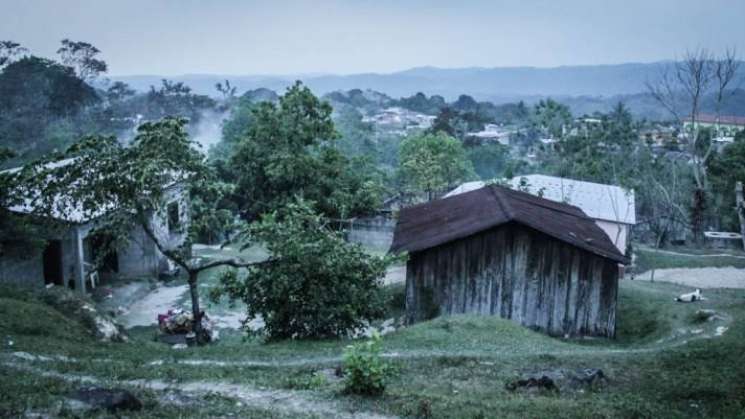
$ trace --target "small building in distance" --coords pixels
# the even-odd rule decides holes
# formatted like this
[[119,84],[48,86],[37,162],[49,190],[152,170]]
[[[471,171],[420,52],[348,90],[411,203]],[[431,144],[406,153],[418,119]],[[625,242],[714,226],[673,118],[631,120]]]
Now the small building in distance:
[[[607,235],[621,253],[625,253],[633,225],[636,223],[634,191],[625,189],[618,186],[581,181],[551,176],[534,174],[512,178],[506,182],[509,186],[553,201],[569,203],[578,207],[598,225]],[[447,197],[483,187],[486,183],[482,181],[475,181],[462,184],[445,195]]]
[[505,146],[510,146],[510,136],[515,132],[502,129],[498,124],[486,124],[483,130],[479,131],[466,133],[466,137],[478,140],[480,142],[486,142],[484,143],[495,142]]
[[[709,128],[714,130],[714,137],[734,137],[737,133],[745,128],[745,117],[739,116],[720,115],[720,116],[705,114],[699,114],[694,124],[700,128]],[[693,118],[689,117],[683,121],[684,132],[689,133],[693,131],[694,125]]]
[[617,292],[619,273],[618,264],[628,262],[593,220],[576,207],[496,185],[490,185],[475,190],[401,210],[390,252],[409,252],[406,279],[406,318],[409,324],[442,315],[467,314],[495,315],[555,336],[582,335],[613,337],[615,333]]
[[[45,231],[46,246],[36,254],[25,254],[24,250],[4,247],[0,253],[0,282],[32,287],[42,287],[46,285],[64,286],[82,292],[89,291],[93,285],[92,279],[154,277],[174,269],[169,259],[165,257],[140,226],[130,230],[127,245],[105,255],[100,251],[107,237],[97,231],[97,220],[114,206],[103,206],[94,217],[86,217],[81,208],[71,207],[72,203],[63,196],[56,196],[54,205],[66,207],[66,211],[57,211],[48,220],[37,220],[56,227]],[[152,212],[149,216],[153,232],[166,249],[172,250],[182,245],[187,237],[190,219],[188,192],[182,183],[173,183],[166,188],[163,198],[165,211],[161,213]],[[7,208],[11,212],[33,219],[35,209],[30,202]],[[51,164],[67,164],[65,160]]]

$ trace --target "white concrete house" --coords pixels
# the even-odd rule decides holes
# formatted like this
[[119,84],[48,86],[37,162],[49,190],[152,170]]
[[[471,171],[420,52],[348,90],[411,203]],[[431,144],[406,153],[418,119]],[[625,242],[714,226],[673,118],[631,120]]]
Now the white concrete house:
[[[172,269],[171,263],[157,248],[154,242],[139,227],[132,230],[126,246],[107,256],[101,266],[94,265],[103,238],[95,234],[96,217],[85,218],[81,211],[58,212],[53,217],[60,227],[46,237],[47,245],[42,251],[30,255],[5,248],[0,255],[0,282],[35,287],[41,287],[51,284],[69,287],[82,292],[90,290],[93,273],[99,278],[106,277],[129,278],[156,276]],[[188,195],[183,184],[176,183],[165,189],[166,211],[150,215],[154,232],[169,249],[174,249],[183,243],[188,232],[190,218]],[[28,204],[7,208],[13,212],[21,215],[33,213],[33,208]],[[57,201],[64,202],[64,197],[59,197]],[[98,217],[105,212],[103,208]]]
[[[513,189],[519,189],[550,200],[569,203],[582,209],[608,236],[621,253],[625,253],[632,226],[636,223],[635,212],[635,202],[634,191],[616,186],[536,174],[517,177],[506,181]],[[486,184],[482,181],[475,181],[462,184],[445,195],[445,197],[481,188]]]

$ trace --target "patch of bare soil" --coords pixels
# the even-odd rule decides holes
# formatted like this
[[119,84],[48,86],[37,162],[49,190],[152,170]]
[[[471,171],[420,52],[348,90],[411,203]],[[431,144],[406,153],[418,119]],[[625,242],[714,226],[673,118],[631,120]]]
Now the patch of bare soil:
[[125,328],[130,328],[138,326],[144,326],[157,325],[157,318],[158,314],[164,313],[173,308],[182,295],[188,292],[188,285],[181,285],[179,286],[160,286],[143,298],[137,301],[128,308],[127,312],[117,318],[117,321],[121,323]]

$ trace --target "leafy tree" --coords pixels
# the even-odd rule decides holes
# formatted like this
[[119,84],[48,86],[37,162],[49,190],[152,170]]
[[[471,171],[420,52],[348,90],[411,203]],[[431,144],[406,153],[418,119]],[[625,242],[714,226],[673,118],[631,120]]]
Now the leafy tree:
[[99,98],[94,89],[75,75],[72,69],[46,59],[32,56],[28,56],[8,64],[0,73],[0,145],[12,149],[17,155],[16,159],[27,159],[37,158],[56,149],[61,151],[72,142],[83,124],[74,124],[69,131],[65,122],[81,113],[84,108],[98,102]]
[[347,336],[368,322],[383,315],[385,303],[380,284],[390,260],[367,254],[359,245],[348,244],[339,234],[329,229],[321,216],[315,213],[308,203],[301,200],[288,204],[282,209],[263,215],[259,221],[251,224],[243,234],[248,243],[255,242],[264,244],[272,257],[268,262],[251,268],[246,275],[240,275],[234,270],[228,270],[221,279],[221,286],[213,295],[214,299],[226,294],[230,299],[243,301],[247,307],[248,320],[260,317],[266,322],[264,329],[270,339],[300,338],[321,338]]
[[564,133],[564,128],[570,125],[572,120],[572,116],[568,107],[549,98],[541,101],[535,105],[533,113],[532,124],[546,135],[556,138],[560,138]]
[[411,192],[425,192],[430,200],[434,198],[435,194],[466,180],[473,175],[473,169],[460,142],[444,133],[440,132],[434,134],[424,134],[407,138],[401,143],[399,175],[405,189]]
[[477,176],[483,180],[490,180],[502,176],[509,160],[509,148],[498,143],[488,143],[472,146],[466,148],[466,153],[472,165]]
[[61,58],[61,62],[65,65],[74,68],[78,77],[85,81],[90,81],[95,79],[102,73],[107,72],[107,64],[102,60],[97,58],[101,51],[90,43],[78,41],[72,41],[64,38],[61,42],[62,46],[57,51]]
[[588,124],[580,130],[579,135],[567,136],[558,144],[558,152],[552,152],[546,153],[544,165],[559,176],[596,182],[631,186],[638,176],[636,155],[642,150],[637,149],[638,131],[633,122],[632,117],[625,105],[619,102],[608,115],[596,115],[600,120],[600,124]]
[[237,211],[235,205],[229,198],[233,190],[233,185],[228,183],[216,181],[202,183],[190,191],[191,202],[190,227],[192,236],[197,243],[215,244],[225,242],[236,227],[235,215]]
[[[113,136],[88,136],[72,146],[62,157],[68,157],[66,164],[46,165],[43,161],[24,169],[24,178],[36,180],[26,187],[28,198],[34,200],[38,215],[48,216],[55,211],[82,211],[85,217],[97,217],[97,231],[112,236],[112,246],[122,245],[130,238],[132,229],[139,228],[154,242],[159,251],[183,269],[188,276],[195,330],[201,342],[206,338],[201,332],[201,313],[197,283],[200,272],[219,266],[247,267],[253,265],[237,259],[218,259],[208,260],[193,257],[191,253],[192,238],[188,237],[182,245],[176,248],[168,247],[167,240],[158,235],[156,225],[168,216],[167,203],[163,198],[167,188],[175,183],[181,183],[192,189],[209,187],[210,179],[201,154],[194,149],[185,131],[186,120],[178,118],[166,118],[160,121],[144,123],[138,129],[138,133],[129,146],[125,147]],[[56,204],[60,195],[73,205],[61,206]]]
[[27,52],[27,49],[22,47],[18,43],[8,40],[0,41],[0,68],[1,68],[10,63],[19,55]]
[[450,136],[455,136],[456,132],[454,127],[457,114],[458,113],[451,108],[452,107],[446,106],[439,112],[433,122],[432,126],[430,127],[430,131],[434,133],[442,132]]
[[423,93],[419,92],[407,98],[402,98],[396,103],[400,106],[410,110],[416,112],[432,115],[438,114],[441,109],[446,106],[446,102],[442,96],[434,95],[429,98]]
[[735,186],[738,181],[745,182],[745,129],[736,135],[734,143],[729,145],[719,154],[715,154],[709,163],[709,174],[712,188],[719,200],[716,206],[725,227],[737,231],[739,230],[739,222],[735,207]]
[[340,137],[338,141],[338,148],[348,157],[366,156],[376,160],[379,158],[375,131],[373,125],[368,122],[363,122],[361,113],[351,106],[340,105],[336,109],[335,126],[338,130]]
[[[30,257],[36,255],[45,242],[43,238],[42,230],[47,230],[34,223],[27,217],[15,214],[8,208],[22,203],[22,196],[18,193],[18,189],[24,181],[18,172],[0,172],[0,256],[11,254],[18,257]],[[9,150],[0,147],[0,164],[4,161],[13,157],[13,153]]]
[[190,87],[181,82],[173,82],[163,78],[161,87],[157,90],[153,85],[143,99],[144,103],[137,104],[147,120],[155,120],[171,116],[188,118],[190,122],[197,122],[201,117],[203,112],[214,108],[216,103],[213,99],[205,95],[200,95],[193,93]]
[[370,187],[374,180],[365,174],[355,170],[336,147],[335,142],[338,136],[331,117],[332,111],[331,106],[315,97],[308,88],[298,82],[287,91],[277,104],[266,102],[259,103],[252,111],[253,120],[244,136],[236,146],[226,168],[227,173],[235,180],[236,188],[234,196],[245,219],[253,220],[263,213],[272,211],[288,203],[297,195],[316,202],[321,213],[332,218],[344,218],[366,214],[377,208],[377,204],[360,208],[359,202],[371,203],[376,200],[360,197],[375,189]]

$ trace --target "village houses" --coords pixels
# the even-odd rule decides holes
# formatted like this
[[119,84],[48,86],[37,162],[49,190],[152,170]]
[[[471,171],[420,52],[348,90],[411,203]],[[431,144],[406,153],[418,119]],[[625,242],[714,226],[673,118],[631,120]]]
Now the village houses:
[[[55,285],[68,287],[83,292],[91,290],[99,280],[114,278],[156,277],[161,274],[171,272],[175,269],[171,262],[160,251],[141,227],[131,230],[126,246],[104,255],[100,253],[107,236],[97,233],[97,218],[103,215],[108,208],[103,208],[93,217],[86,217],[81,208],[71,207],[70,201],[63,196],[58,196],[55,205],[67,205],[66,211],[56,211],[52,216],[54,224],[59,227],[51,229],[44,248],[35,254],[28,254],[4,248],[0,254],[0,283],[12,283],[20,285],[39,287]],[[162,244],[168,249],[174,249],[183,244],[188,232],[190,218],[187,192],[181,183],[174,183],[165,190],[164,213],[150,213],[150,225]],[[36,217],[34,205],[30,202],[7,208],[12,212],[32,219]],[[8,171],[21,170],[17,168]]]

